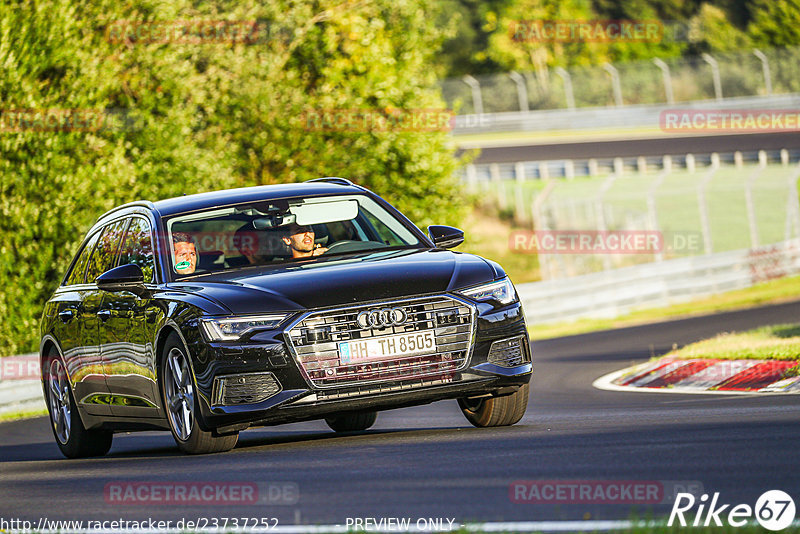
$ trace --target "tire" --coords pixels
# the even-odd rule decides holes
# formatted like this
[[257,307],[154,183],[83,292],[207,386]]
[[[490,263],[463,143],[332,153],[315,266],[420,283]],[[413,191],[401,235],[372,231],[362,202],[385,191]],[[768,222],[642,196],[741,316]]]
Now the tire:
[[486,427],[509,426],[519,422],[526,412],[529,395],[529,384],[526,383],[511,395],[500,397],[478,398],[468,398],[458,399],[459,406],[467,420],[476,427]]
[[362,412],[325,418],[325,420],[328,426],[333,430],[337,432],[346,432],[363,431],[373,426],[377,418],[377,412],[373,411],[369,412]]
[[52,351],[45,359],[43,363],[43,374],[45,381],[45,389],[46,399],[52,430],[56,443],[64,456],[71,459],[106,455],[112,444],[113,432],[103,430],[88,430],[84,427],[79,414],[65,366],[59,354]]
[[238,433],[219,436],[200,428],[197,418],[199,407],[195,392],[195,385],[188,353],[179,337],[173,333],[167,338],[159,367],[159,380],[163,403],[169,425],[178,447],[187,454],[205,454],[229,451],[237,445]]

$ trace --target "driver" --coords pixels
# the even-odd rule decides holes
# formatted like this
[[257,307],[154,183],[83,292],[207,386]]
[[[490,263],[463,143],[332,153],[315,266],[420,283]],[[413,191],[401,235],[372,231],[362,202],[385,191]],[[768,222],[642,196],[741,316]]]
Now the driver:
[[293,259],[297,259],[313,257],[325,253],[328,249],[318,244],[315,245],[315,234],[312,226],[304,226],[293,223],[288,227],[288,235],[282,238],[283,242],[290,247]]

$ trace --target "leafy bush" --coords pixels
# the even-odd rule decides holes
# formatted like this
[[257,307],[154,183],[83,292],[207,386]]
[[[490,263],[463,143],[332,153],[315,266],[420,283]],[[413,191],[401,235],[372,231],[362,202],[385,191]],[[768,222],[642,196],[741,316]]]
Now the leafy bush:
[[[231,12],[226,1],[205,2],[200,9],[187,0],[165,4],[154,1],[72,3],[67,0],[0,3],[0,210],[0,313],[6,325],[0,332],[0,355],[36,350],[40,309],[61,278],[85,231],[101,213],[116,205],[139,198],[156,199],[221,188],[301,180],[328,175],[346,176],[386,197],[419,224],[458,222],[462,204],[452,180],[457,163],[442,131],[310,129],[304,117],[310,110],[367,109],[376,114],[443,108],[428,61],[441,43],[428,0],[381,0],[370,3],[299,2],[238,2]],[[218,21],[255,21],[270,32],[257,42],[146,42],[133,33],[111,38],[110,31],[122,20],[134,25],[177,20]],[[97,129],[32,127],[15,128],[13,110],[91,110],[94,115],[115,111],[118,126]]]

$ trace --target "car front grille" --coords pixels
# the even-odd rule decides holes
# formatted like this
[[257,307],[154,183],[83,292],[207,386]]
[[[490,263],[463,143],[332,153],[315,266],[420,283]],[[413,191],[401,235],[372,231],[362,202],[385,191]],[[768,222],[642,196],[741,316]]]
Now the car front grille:
[[[432,377],[450,380],[456,372],[467,365],[473,340],[475,321],[475,307],[453,297],[444,295],[438,296],[376,303],[369,305],[312,312],[289,327],[286,334],[290,349],[308,380],[316,387],[329,388]],[[339,342],[362,341],[386,336],[433,330],[435,347],[421,354],[374,358],[353,363],[340,356]],[[387,326],[363,328],[359,323],[359,314],[372,311],[399,308],[405,313],[405,322]]]

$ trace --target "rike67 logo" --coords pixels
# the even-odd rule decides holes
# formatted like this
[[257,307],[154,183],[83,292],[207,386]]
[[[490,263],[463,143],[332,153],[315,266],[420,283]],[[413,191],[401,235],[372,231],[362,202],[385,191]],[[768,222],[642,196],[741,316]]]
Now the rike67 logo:
[[[761,527],[773,531],[783,530],[791,525],[795,518],[796,510],[794,501],[788,494],[780,490],[770,490],[761,495],[756,502],[754,508],[746,504],[739,504],[733,507],[729,504],[719,504],[719,492],[714,493],[710,503],[708,494],[703,494],[698,500],[691,493],[679,493],[676,498],[667,524],[670,528],[677,521],[680,526],[723,526],[723,519],[727,519],[727,524],[736,527],[745,526],[754,519]],[[697,503],[697,511],[691,512]]]

